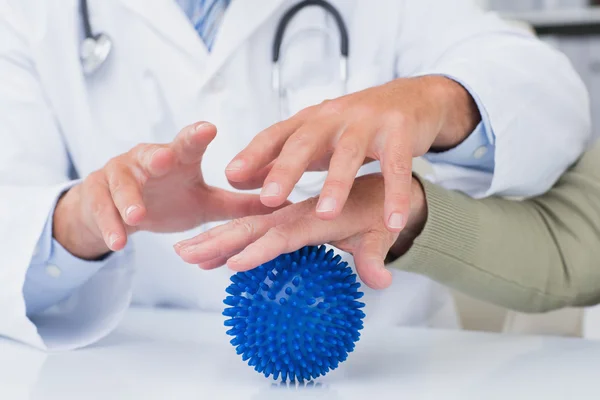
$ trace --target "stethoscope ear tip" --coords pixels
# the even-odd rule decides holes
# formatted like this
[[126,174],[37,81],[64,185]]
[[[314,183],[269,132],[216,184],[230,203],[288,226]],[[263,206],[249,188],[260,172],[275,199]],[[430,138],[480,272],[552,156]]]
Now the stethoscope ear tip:
[[81,44],[80,55],[83,70],[86,75],[92,74],[100,68],[105,62],[109,56],[112,50],[112,40],[106,34],[100,33],[100,34],[84,39]]

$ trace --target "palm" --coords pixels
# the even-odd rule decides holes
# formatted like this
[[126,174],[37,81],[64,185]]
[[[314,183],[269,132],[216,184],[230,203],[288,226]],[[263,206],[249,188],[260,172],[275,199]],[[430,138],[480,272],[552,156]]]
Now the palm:
[[211,210],[210,191],[202,178],[199,165],[193,165],[192,167],[180,168],[161,178],[150,179],[146,184],[143,191],[144,202],[147,208],[147,216],[138,228],[145,230],[157,232],[171,232],[188,230],[205,222],[218,210]]
[[268,213],[274,211],[262,205],[259,196],[232,192],[209,186],[205,183],[201,169],[202,157],[208,146],[216,134],[216,130],[212,126],[187,136],[185,129],[168,147],[168,152],[152,159],[151,163],[164,173],[147,175],[142,186],[142,197],[146,212],[144,218],[134,227],[129,227],[131,231],[143,230],[157,232],[176,232],[188,230],[208,222],[231,219],[248,215]]

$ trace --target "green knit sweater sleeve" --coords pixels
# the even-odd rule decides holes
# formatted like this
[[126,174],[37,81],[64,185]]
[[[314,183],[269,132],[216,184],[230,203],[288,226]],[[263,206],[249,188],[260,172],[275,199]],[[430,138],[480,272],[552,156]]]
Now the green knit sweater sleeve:
[[441,283],[479,299],[522,312],[542,312],[568,306],[584,306],[600,303],[600,147],[596,146],[582,157],[560,180],[551,191],[541,196],[523,201],[514,201],[497,198],[474,200],[458,192],[448,191],[423,180],[428,207],[428,219],[423,231],[406,254],[388,266],[425,275]]

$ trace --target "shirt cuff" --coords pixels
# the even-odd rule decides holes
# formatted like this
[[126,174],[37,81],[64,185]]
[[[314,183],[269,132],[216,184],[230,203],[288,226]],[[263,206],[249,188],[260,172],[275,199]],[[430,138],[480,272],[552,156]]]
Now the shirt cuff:
[[494,147],[489,141],[485,129],[484,124],[480,123],[476,129],[459,145],[447,151],[436,153],[428,153],[423,156],[428,162],[439,164],[448,164],[493,173],[495,165]]
[[491,125],[491,121],[481,100],[473,90],[463,81],[455,77],[445,74],[438,74],[436,75],[443,76],[456,82],[465,88],[474,100],[482,119],[473,132],[461,143],[457,146],[449,150],[438,153],[427,153],[424,158],[433,163],[443,163],[493,173],[495,165],[495,137]]
[[33,315],[41,312],[67,298],[111,260],[112,255],[100,261],[88,261],[77,258],[68,252],[60,243],[53,239],[53,230],[52,232],[54,210],[59,196],[53,206],[37,245],[30,265],[27,271],[23,290],[23,294],[26,306],[27,315]]

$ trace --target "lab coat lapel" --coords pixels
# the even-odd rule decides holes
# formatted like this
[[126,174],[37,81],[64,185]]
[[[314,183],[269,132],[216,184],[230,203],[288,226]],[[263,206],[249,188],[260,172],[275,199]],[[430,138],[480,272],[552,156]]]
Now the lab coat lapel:
[[166,39],[170,41],[173,45],[196,62],[206,62],[207,51],[201,39],[183,12],[174,0],[118,0],[131,11],[143,18],[146,22],[150,26]]
[[[231,3],[224,17],[214,44],[205,77],[207,81],[216,73],[230,55],[262,24],[287,0],[263,0],[259,1],[235,0]],[[270,46],[269,42],[264,44]]]

